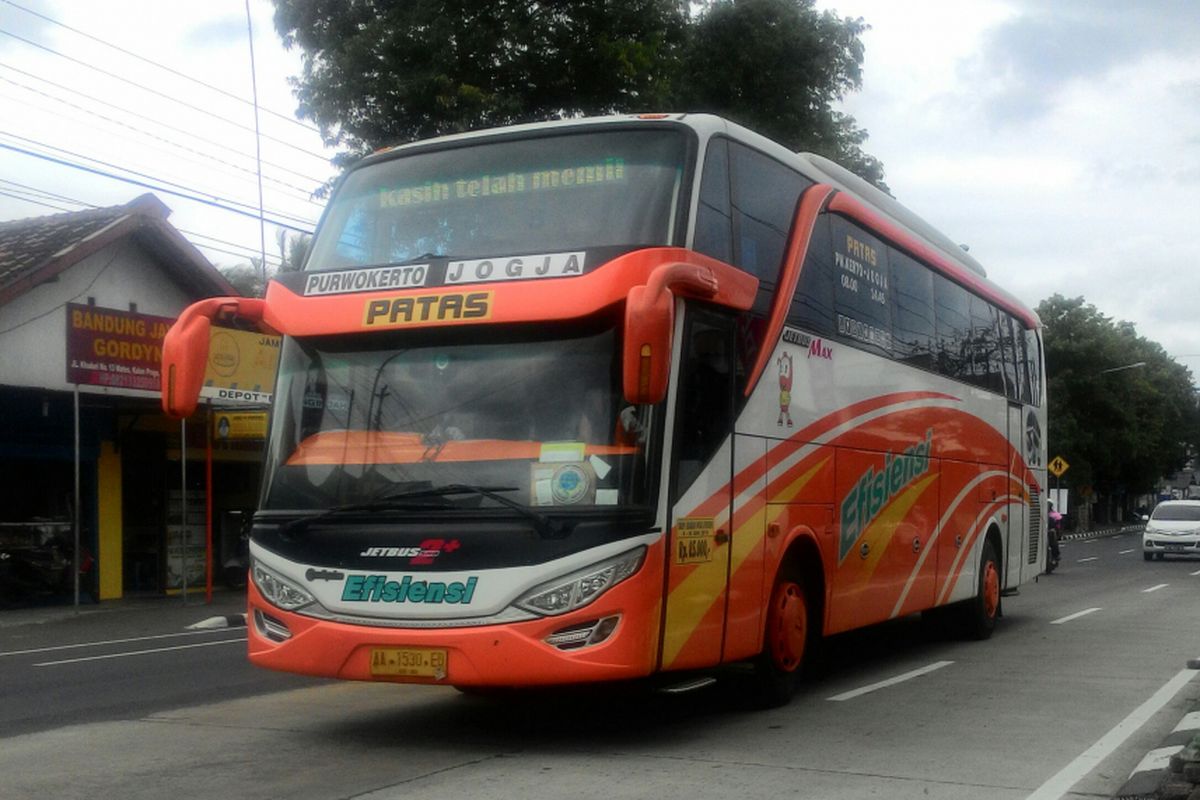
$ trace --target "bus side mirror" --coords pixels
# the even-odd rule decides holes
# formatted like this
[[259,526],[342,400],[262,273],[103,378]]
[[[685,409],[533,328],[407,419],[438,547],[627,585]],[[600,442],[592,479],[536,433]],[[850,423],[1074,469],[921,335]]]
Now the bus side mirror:
[[650,286],[636,286],[631,289],[627,298],[625,314],[623,357],[623,388],[625,400],[634,405],[658,403],[665,399],[669,377],[674,319],[674,296],[667,290],[649,298]]
[[197,407],[207,368],[212,320],[223,314],[234,315],[255,323],[262,322],[264,302],[257,298],[226,297],[208,299],[196,302],[184,310],[164,338],[161,377],[162,408],[168,416],[178,419],[191,416]]
[[646,284],[631,288],[626,298],[623,356],[623,390],[626,401],[632,404],[656,404],[665,399],[670,375],[675,293],[707,299],[718,294],[719,286],[712,269],[694,264],[677,262],[658,265],[652,272]]

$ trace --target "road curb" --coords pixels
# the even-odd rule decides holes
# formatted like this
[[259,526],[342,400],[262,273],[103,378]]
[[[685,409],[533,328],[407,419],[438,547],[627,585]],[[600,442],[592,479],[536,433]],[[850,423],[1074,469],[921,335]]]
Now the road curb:
[[186,629],[191,630],[202,630],[219,629],[235,627],[246,627],[246,614],[238,614],[213,616],[187,626]]
[[1200,787],[1200,710],[1188,713],[1158,747],[1148,753],[1133,771],[1125,783],[1113,796],[1113,800],[1182,800],[1192,795],[1193,791]]

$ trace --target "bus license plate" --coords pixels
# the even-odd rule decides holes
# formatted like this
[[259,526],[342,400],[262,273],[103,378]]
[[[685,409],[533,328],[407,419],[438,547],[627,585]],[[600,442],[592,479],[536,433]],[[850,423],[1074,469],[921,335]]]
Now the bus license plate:
[[436,680],[444,680],[447,676],[448,653],[446,649],[435,648],[372,648],[370,671],[372,676],[391,676],[428,678]]

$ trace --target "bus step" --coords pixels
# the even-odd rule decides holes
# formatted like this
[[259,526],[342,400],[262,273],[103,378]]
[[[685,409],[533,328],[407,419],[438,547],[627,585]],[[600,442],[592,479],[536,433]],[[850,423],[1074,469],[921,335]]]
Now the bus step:
[[712,676],[700,676],[677,683],[666,686],[660,688],[659,691],[665,694],[681,694],[701,689],[715,684],[717,679]]
[[1018,587],[1012,587],[1001,591],[1001,597],[1019,596],[1020,592]]

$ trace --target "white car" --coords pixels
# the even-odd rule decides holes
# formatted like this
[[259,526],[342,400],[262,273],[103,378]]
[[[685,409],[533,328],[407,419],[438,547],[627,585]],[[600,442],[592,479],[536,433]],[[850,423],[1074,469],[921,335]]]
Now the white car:
[[1143,558],[1148,561],[1155,557],[1161,560],[1166,554],[1185,555],[1200,555],[1200,500],[1162,501],[1154,510],[1147,522],[1143,537]]

